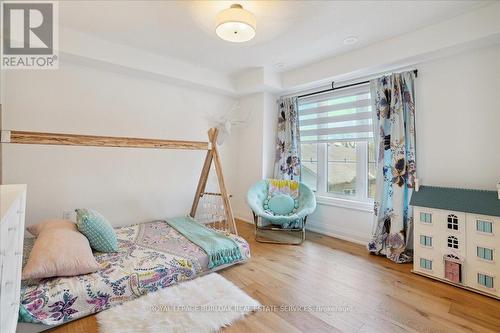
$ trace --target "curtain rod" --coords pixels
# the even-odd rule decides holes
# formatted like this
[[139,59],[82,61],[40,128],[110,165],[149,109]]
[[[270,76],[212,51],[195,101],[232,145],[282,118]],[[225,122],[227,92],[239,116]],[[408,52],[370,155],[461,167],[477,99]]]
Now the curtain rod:
[[[343,86],[338,87],[334,87],[334,82],[331,83],[332,88],[322,90],[297,96],[298,99],[311,96],[341,89],[355,86],[369,83],[370,81],[371,80],[367,80],[365,81],[359,82],[345,85]],[[418,77],[418,71],[417,69],[413,70],[415,77]]]

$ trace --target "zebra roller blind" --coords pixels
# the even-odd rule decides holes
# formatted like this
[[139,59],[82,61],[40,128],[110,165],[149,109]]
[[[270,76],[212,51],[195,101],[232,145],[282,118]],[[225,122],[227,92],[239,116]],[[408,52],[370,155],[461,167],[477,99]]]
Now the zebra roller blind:
[[359,86],[343,89],[305,98],[299,100],[299,119],[301,142],[306,143],[330,142],[343,141],[362,141],[367,140],[373,137],[371,100],[369,88],[369,84],[364,84]]

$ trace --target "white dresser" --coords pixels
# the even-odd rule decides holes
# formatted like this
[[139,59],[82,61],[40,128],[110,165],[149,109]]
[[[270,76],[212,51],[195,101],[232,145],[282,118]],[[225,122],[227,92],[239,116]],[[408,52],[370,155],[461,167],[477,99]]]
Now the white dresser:
[[0,185],[0,274],[0,332],[5,333],[15,333],[18,317],[21,280],[22,259],[24,232],[25,206],[26,198],[26,185]]

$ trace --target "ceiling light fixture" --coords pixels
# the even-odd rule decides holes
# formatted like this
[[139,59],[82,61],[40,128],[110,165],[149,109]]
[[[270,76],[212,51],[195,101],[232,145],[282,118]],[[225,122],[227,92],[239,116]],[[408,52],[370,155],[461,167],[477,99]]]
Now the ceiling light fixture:
[[240,43],[241,42],[245,42],[253,39],[256,33],[256,18],[252,13],[246,10],[239,4],[233,4],[230,8],[222,11],[216,16],[216,34],[222,39],[227,41]]
[[345,38],[343,42],[346,45],[350,45],[354,44],[358,41],[358,37],[354,36],[350,36],[346,38]]

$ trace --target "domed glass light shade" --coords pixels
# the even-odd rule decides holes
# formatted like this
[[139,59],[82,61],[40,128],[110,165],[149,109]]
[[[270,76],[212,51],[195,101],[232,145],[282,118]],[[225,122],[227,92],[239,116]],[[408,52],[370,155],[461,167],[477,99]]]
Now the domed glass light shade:
[[234,4],[228,9],[224,10],[217,15],[216,20],[216,33],[221,39],[232,42],[245,42],[253,39],[256,33],[256,18],[251,12],[244,10],[242,6],[238,4]]

